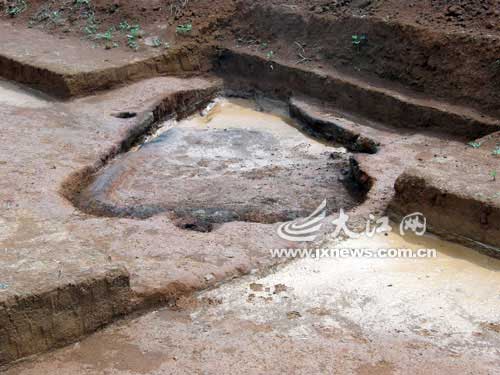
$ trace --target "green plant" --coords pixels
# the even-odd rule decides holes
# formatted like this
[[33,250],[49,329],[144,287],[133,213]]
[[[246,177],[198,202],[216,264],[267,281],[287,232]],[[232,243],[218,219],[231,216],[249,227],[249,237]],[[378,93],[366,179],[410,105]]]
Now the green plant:
[[50,22],[55,23],[53,24],[58,24],[62,23],[61,15],[60,11],[54,11],[49,14],[49,18]]
[[139,37],[141,30],[140,25],[132,25],[134,26],[129,26],[128,31],[127,29],[128,33],[127,37],[131,38],[136,39]]
[[136,24],[135,25],[131,25],[125,20],[120,22],[117,29],[123,32],[128,32],[128,33],[131,37],[136,38],[139,36],[141,29],[140,25]]
[[494,170],[490,172],[490,176],[491,176],[493,181],[496,181],[497,172],[498,171]]
[[92,12],[87,16],[86,25],[84,28],[84,32],[89,36],[94,34],[97,33],[98,27],[97,22],[96,22],[94,13]]
[[130,48],[134,50],[138,50],[139,46],[136,40],[128,39],[127,44]]
[[495,149],[492,151],[492,155],[496,156],[500,156],[500,146],[497,145]]
[[95,19],[95,12],[90,0],[73,0],[73,7],[71,7],[71,10],[76,13],[78,13],[78,17],[81,18],[86,19],[91,23],[97,23]]
[[157,48],[161,46],[162,44],[162,42],[160,38],[158,37],[156,37],[152,39],[152,46],[155,48]]
[[172,1],[170,5],[170,13],[171,17],[175,17],[176,18],[180,17],[182,13],[182,9],[188,4],[188,0],[174,0],[176,1]]
[[469,142],[468,145],[469,146],[475,149],[476,149],[481,147],[481,143],[472,141],[473,142]]
[[353,46],[357,48],[358,52],[359,51],[362,45],[366,44],[367,40],[367,36],[363,34],[359,35],[355,34],[353,35],[352,36],[352,42]]
[[62,24],[63,22],[61,15],[61,11],[57,10],[53,10],[48,6],[42,6],[30,19],[29,24],[31,25],[40,23],[45,22],[48,24],[52,23],[56,25],[58,24]]
[[113,28],[109,28],[105,33],[98,33],[95,35],[95,39],[100,39],[108,41],[111,41],[113,38],[112,32],[115,30]]
[[90,5],[90,0],[74,0],[74,4],[78,6],[79,7],[85,6],[89,7]]
[[97,25],[93,23],[88,23],[84,28],[84,32],[89,35],[93,35],[93,34],[97,33],[97,29],[98,29]]
[[274,51],[269,51],[266,55],[267,59],[272,59],[274,56]]
[[6,9],[6,14],[10,16],[11,17],[15,17],[20,14],[26,10],[28,6],[25,0],[14,0]]
[[182,25],[178,25],[176,28],[176,33],[180,34],[184,34],[188,33],[192,31],[192,24],[184,24]]
[[127,44],[131,49],[136,50],[140,47],[139,46],[137,42],[137,38],[140,36],[141,30],[140,26],[139,25],[135,25],[133,26],[129,26],[127,30],[128,31],[127,38]]
[[131,26],[129,25],[127,21],[121,21],[118,27],[120,31],[127,31],[129,30]]

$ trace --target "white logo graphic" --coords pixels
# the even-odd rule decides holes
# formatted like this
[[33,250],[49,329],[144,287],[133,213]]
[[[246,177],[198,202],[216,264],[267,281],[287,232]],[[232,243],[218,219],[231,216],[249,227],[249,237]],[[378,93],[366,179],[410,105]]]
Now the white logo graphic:
[[[286,240],[297,242],[311,242],[315,240],[326,216],[326,200],[317,208],[308,218],[286,223],[280,225],[277,232],[280,237]],[[338,217],[331,222],[335,226],[335,230],[330,235],[331,238],[345,237],[353,239],[357,239],[363,237],[367,237],[371,238],[378,234],[388,233],[392,232],[389,217],[386,216],[378,218],[371,214],[366,221],[365,231],[355,232],[349,229],[348,224],[350,218],[341,207]],[[426,217],[421,213],[416,212],[406,216],[402,220],[399,227],[402,237],[409,232],[413,232],[416,236],[422,236],[426,233],[427,225]]]
[[331,235],[332,238],[336,238],[343,234],[351,239],[357,239],[363,236],[369,237],[370,238],[377,234],[391,232],[392,228],[389,223],[390,222],[388,217],[382,217],[377,219],[374,215],[370,214],[368,219],[366,222],[366,226],[365,231],[359,233],[352,231],[348,228],[349,216],[345,213],[343,209],[341,208],[339,213],[339,217],[331,222],[336,226],[335,231]]
[[313,213],[305,219],[297,221],[281,224],[277,232],[280,237],[286,240],[297,242],[311,242],[315,240],[322,225],[322,221],[326,216],[326,198]]
[[426,217],[421,213],[412,213],[412,214],[405,216],[402,220],[400,224],[400,233],[403,237],[406,233],[406,231],[411,231],[418,236],[423,236],[426,232],[426,223],[427,225]]

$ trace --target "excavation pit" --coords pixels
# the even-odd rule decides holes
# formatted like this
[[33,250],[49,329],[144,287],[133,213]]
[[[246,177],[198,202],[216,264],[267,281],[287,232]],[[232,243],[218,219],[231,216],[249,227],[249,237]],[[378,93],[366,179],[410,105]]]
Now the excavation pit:
[[146,139],[144,143],[119,156],[100,171],[79,197],[79,205],[87,211],[104,216],[147,218],[164,212],[181,228],[205,232],[212,231],[213,225],[236,221],[267,223],[284,222],[309,215],[326,198],[330,210],[350,209],[360,202],[360,197],[345,187],[343,180],[348,163],[348,155],[343,148],[324,142],[306,133],[301,125],[288,116],[288,108],[284,103],[267,99],[254,100],[219,97],[201,112],[179,121],[171,120],[165,121],[154,135]]
[[[472,252],[473,248],[498,257],[498,215],[500,206],[497,145],[500,138],[498,35],[445,30],[407,23],[409,9],[422,16],[422,6],[406,7],[399,17],[383,12],[374,17],[319,15],[309,2],[206,2],[186,2],[185,16],[153,9],[154,14],[173,17],[155,21],[142,9],[136,23],[147,27],[136,51],[129,50],[130,33],[115,28],[138,9],[136,3],[121,2],[113,17],[101,3],[94,5],[100,30],[95,38],[71,38],[88,27],[86,18],[74,23],[69,8],[80,13],[83,7],[65,7],[60,15],[72,25],[53,25],[43,31],[30,21],[47,2],[34,2],[17,19],[2,23],[1,75],[66,100],[62,101],[7,82],[0,83],[2,120],[0,231],[0,366],[72,343],[123,316],[162,306],[176,307],[158,322],[146,313],[145,324],[123,335],[132,322],[121,323],[118,343],[98,334],[85,343],[69,348],[72,356],[32,366],[33,373],[68,373],[200,371],[212,374],[214,367],[249,364],[252,372],[300,372],[299,364],[312,373],[334,368],[343,373],[448,372],[492,373],[498,366],[497,354],[499,321],[494,314],[498,262]],[[402,218],[417,211],[426,217],[427,231],[469,245],[463,249],[444,243],[394,235],[345,241],[333,231],[341,207],[349,217],[349,228],[363,235],[368,219],[390,216],[395,233]],[[409,259],[298,259],[281,268],[291,258],[274,256],[276,249],[307,250],[341,248],[437,247],[438,258]],[[329,210],[311,244],[283,238],[283,229],[297,227],[286,221],[310,215],[325,200]],[[193,295],[211,287],[214,294],[200,294],[222,326],[200,316],[200,305],[183,313]],[[253,285],[241,279],[233,299],[220,284],[250,273]],[[206,109],[207,104],[220,94],[249,96],[252,100],[219,98]],[[327,346],[338,350],[318,358],[312,353]],[[344,180],[360,186],[366,195],[353,194]],[[176,25],[191,24],[191,33],[177,33]],[[108,35],[119,39],[103,46]],[[403,7],[392,1],[390,12]],[[265,95],[284,102],[264,100]],[[342,7],[358,6],[356,0]],[[29,21],[33,29],[20,27]],[[252,309],[257,319],[248,319]]]

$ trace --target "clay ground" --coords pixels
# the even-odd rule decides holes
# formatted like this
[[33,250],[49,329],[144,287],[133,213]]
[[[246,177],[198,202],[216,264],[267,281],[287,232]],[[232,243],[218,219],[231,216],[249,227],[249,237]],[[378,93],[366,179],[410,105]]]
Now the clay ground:
[[[470,250],[452,247],[440,255],[438,263],[428,260],[417,271],[408,263],[377,261],[313,262],[300,261],[265,280],[244,280],[199,296],[200,301],[185,310],[186,300],[178,301],[175,311],[162,311],[106,331],[76,346],[14,369],[10,373],[80,373],[153,373],[230,371],[235,362],[249,373],[337,369],[338,373],[406,372],[415,365],[421,374],[468,369],[475,373],[489,373],[499,365],[493,348],[498,346],[496,328],[497,263],[483,256],[469,254]],[[138,111],[155,98],[173,93],[177,88],[199,90],[219,84],[217,80],[158,78],[93,97],[62,103],[36,95],[4,81],[2,99],[3,113],[10,116],[9,139],[23,138],[24,142],[4,154],[6,174],[23,173],[6,184],[4,189],[11,191],[16,180],[19,184],[3,203],[10,205],[10,216],[3,221],[5,247],[17,246],[17,260],[4,259],[4,264],[16,272],[3,274],[3,280],[12,294],[30,288],[33,283],[64,284],[84,270],[96,272],[103,266],[125,266],[130,273],[132,290],[143,300],[160,295],[203,288],[217,281],[271,263],[266,246],[279,247],[273,232],[261,224],[237,223],[226,224],[210,234],[179,230],[162,215],[145,220],[96,218],[81,213],[56,192],[71,171],[93,162],[106,149],[114,146],[133,121],[113,118],[110,114],[121,111]],[[458,151],[475,152],[464,145],[418,134],[390,135],[379,129],[365,132],[366,137],[381,138],[381,148],[392,142],[394,157],[409,146],[414,148],[414,161],[432,160]],[[404,162],[385,177],[372,192],[376,196],[358,210],[384,203],[383,193],[404,166]],[[395,283],[403,295],[393,300],[405,300],[387,311],[380,311],[380,307],[389,305],[392,294],[380,296],[379,290]],[[368,270],[373,273],[375,285],[360,291],[354,286],[366,277]],[[289,301],[274,294],[275,285],[287,285]],[[399,315],[404,321],[379,328],[387,318]],[[481,299],[481,308],[463,313],[463,299],[472,307]],[[382,162],[373,164],[384,170],[383,160],[392,159],[384,151],[377,156]],[[68,151],[72,158],[58,159],[58,147]],[[262,292],[258,285],[254,294],[249,286],[253,283],[266,285]],[[448,301],[444,306],[437,306],[436,295]],[[214,307],[203,308],[204,301],[216,301]],[[141,102],[137,102],[135,93],[144,92]],[[364,312],[351,322],[353,311]],[[417,282],[428,277],[434,281],[430,284]],[[170,250],[167,244],[173,235],[176,239]],[[57,120],[71,123],[71,127],[58,125]],[[39,144],[35,153],[30,148],[34,141]],[[293,293],[303,286],[310,292]],[[435,309],[447,311],[445,315],[436,315]],[[443,344],[443,337],[452,337],[450,343]],[[476,288],[481,288],[484,298],[476,294]],[[463,277],[455,278],[457,266]],[[10,155],[19,155],[15,164]],[[272,358],[282,358],[278,366]],[[421,310],[413,311],[410,306],[419,306]],[[296,278],[304,281],[295,287]],[[321,275],[321,282],[311,290]],[[441,326],[451,320],[456,323]]]
[[[2,222],[4,230],[2,240],[5,248],[14,245],[24,249],[18,255],[24,269],[33,269],[29,259],[37,265],[36,270],[25,275],[18,269],[15,274],[4,273],[3,280],[9,287],[6,292],[22,291],[31,280],[55,279],[62,283],[64,279],[75,275],[63,263],[75,261],[74,267],[85,269],[87,248],[93,264],[131,262],[138,266],[132,273],[132,288],[145,298],[161,290],[168,295],[169,279],[182,289],[190,290],[195,285],[206,284],[227,277],[226,272],[233,273],[248,271],[261,261],[265,262],[267,258],[266,250],[270,243],[266,239],[274,234],[262,225],[233,223],[217,232],[203,235],[178,229],[160,216],[145,220],[95,218],[82,214],[60,194],[61,186],[71,173],[94,162],[118,146],[129,130],[138,124],[136,119],[126,120],[114,118],[111,113],[122,111],[142,111],[149,104],[180,91],[192,91],[203,100],[210,96],[219,83],[216,79],[179,80],[172,77],[149,80],[98,96],[62,103],[39,97],[2,81],[2,108],[6,121],[2,134],[5,139],[23,139],[21,145],[4,142],[2,165],[4,176],[13,176],[4,186],[3,205],[9,208]],[[91,253],[96,249],[107,249],[105,258],[95,258]],[[162,257],[166,263],[177,262],[173,254],[178,254],[177,266],[160,266]],[[164,248],[172,236],[177,239],[171,250]],[[60,259],[62,263],[43,262],[41,258]],[[65,150],[72,156],[61,159],[57,156]],[[254,234],[255,238],[246,252],[248,238]],[[255,246],[261,240],[263,245],[261,255]],[[181,244],[183,237],[187,239],[184,255]],[[243,230],[246,239],[237,240]],[[75,247],[75,257],[69,255]],[[54,241],[52,246],[42,245]],[[38,249],[35,254],[30,249]],[[139,92],[141,99],[136,100]],[[160,253],[158,244],[162,244]]]
[[[433,97],[479,109],[484,112],[500,115],[499,98],[496,88],[500,82],[500,74],[498,53],[500,30],[500,4],[498,0],[458,0],[448,1],[426,0],[409,3],[394,0],[280,1],[199,0],[195,1],[173,0],[165,1],[151,0],[138,2],[125,0],[72,1],[66,0],[30,1],[27,7],[22,6],[22,0],[7,1],[1,14],[4,21],[18,29],[27,27],[45,32],[55,37],[48,49],[63,50],[77,39],[90,48],[80,48],[78,55],[91,61],[131,59],[123,55],[123,51],[131,52],[134,60],[143,55],[175,55],[177,50],[187,46],[191,56],[196,56],[200,49],[215,45],[252,51],[261,55],[292,62],[307,68],[328,70],[335,69],[372,81],[383,78],[382,86],[395,85],[400,89],[404,86]],[[150,64],[133,72],[144,77],[151,68]],[[36,37],[31,35],[16,47],[31,43]],[[178,26],[191,25],[190,31],[179,31]],[[7,41],[13,32],[7,30],[2,33]],[[9,9],[20,10],[14,15],[9,15]],[[122,74],[119,80],[124,81],[128,78]],[[103,74],[99,80],[107,80]]]
[[[0,157],[0,334],[0,367],[10,374],[94,374],[235,373],[246,373],[431,374],[449,373],[494,374],[500,367],[499,299],[500,185],[498,178],[500,144],[500,3],[496,0],[417,1],[412,3],[391,0],[277,1],[28,1],[16,0],[1,2],[0,39]],[[307,216],[327,196],[329,216],[314,247],[436,247],[439,257],[426,259],[280,259],[271,257],[269,249],[304,245],[280,239],[276,231],[282,221]],[[341,207],[350,214],[352,230],[362,231],[369,215],[390,215],[395,228],[406,214],[417,211],[427,216],[429,232],[442,237],[402,238],[397,235],[355,242],[331,240],[332,222]],[[246,104],[226,119],[218,106],[211,113],[206,106],[222,101],[236,101],[245,96]]]
[[[448,373],[495,374],[500,366],[498,324],[490,323],[498,318],[498,303],[499,261],[471,252],[467,248],[442,242],[434,238],[405,238],[392,236],[373,239],[368,244],[382,246],[427,247],[440,249],[437,259],[341,259],[299,260],[266,277],[246,277],[190,298],[181,299],[174,309],[158,310],[137,319],[122,322],[74,345],[8,371],[8,375],[27,374],[204,374],[241,372],[247,374],[315,373],[320,374],[443,374]],[[346,243],[342,246],[367,246],[367,241]]]

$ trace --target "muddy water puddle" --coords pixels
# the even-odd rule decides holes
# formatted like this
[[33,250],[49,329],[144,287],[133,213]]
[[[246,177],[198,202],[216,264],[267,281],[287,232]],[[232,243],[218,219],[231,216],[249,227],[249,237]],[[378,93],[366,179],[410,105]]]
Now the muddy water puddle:
[[347,167],[347,155],[344,149],[323,143],[304,134],[299,124],[288,117],[286,106],[272,101],[219,98],[203,111],[180,122],[168,121],[139,148],[120,157],[104,169],[82,196],[94,211],[116,216],[129,216],[143,218],[166,212],[182,227],[195,230],[208,231],[213,223],[240,221],[271,223],[290,220],[310,214],[326,198],[332,210],[341,207],[348,209],[359,203],[359,198],[352,195],[340,180],[343,178],[342,169]]
[[332,144],[322,140],[318,137],[313,137],[310,132],[296,121],[289,117],[287,108],[285,104],[278,101],[267,99],[252,100],[236,98],[217,98],[208,108],[199,115],[192,117],[181,122],[180,127],[187,128],[196,128],[205,127],[209,129],[243,129],[268,132],[276,137],[280,137],[291,142],[291,146],[298,146],[308,148],[310,152],[320,154],[326,151],[334,152],[345,152],[344,147],[336,147]]
[[328,151],[342,153],[346,152],[345,148],[331,143],[322,139],[311,131],[289,117],[287,105],[280,101],[263,98],[254,100],[239,98],[218,97],[205,108],[198,113],[180,121],[170,120],[163,122],[155,133],[145,139],[142,145],[135,148],[136,151],[174,127],[189,129],[217,129],[221,130],[238,129],[262,131],[287,139],[292,139],[302,147],[306,147],[317,153]]

